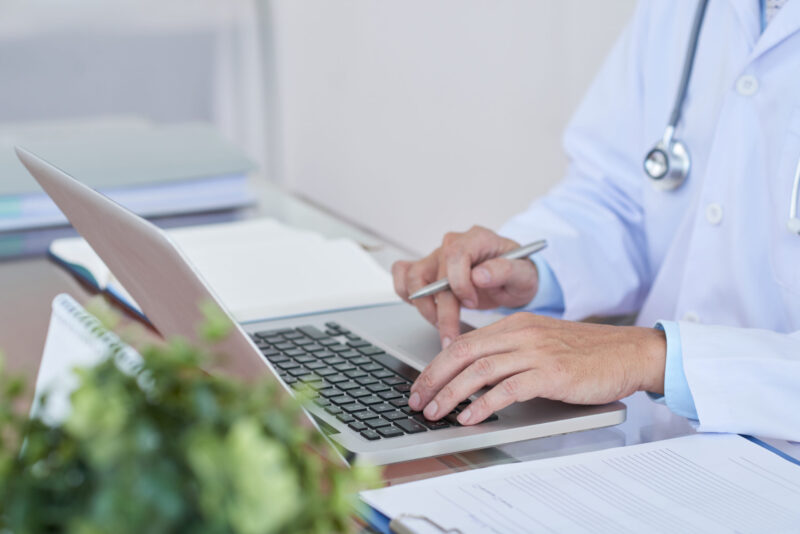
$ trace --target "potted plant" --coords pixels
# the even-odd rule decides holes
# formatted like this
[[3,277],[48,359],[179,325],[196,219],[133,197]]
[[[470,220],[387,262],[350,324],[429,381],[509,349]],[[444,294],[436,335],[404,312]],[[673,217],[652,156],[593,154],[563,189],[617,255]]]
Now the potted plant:
[[[282,393],[274,382],[246,383],[200,370],[214,356],[207,347],[195,347],[177,339],[163,345],[151,345],[139,351],[142,359],[134,365],[120,361],[118,350],[94,367],[77,370],[80,384],[71,396],[71,412],[63,423],[49,426],[41,420],[13,412],[13,405],[23,390],[23,383],[0,370],[0,532],[130,533],[191,532],[207,533],[340,532],[352,529],[356,491],[375,480],[375,472],[367,467],[348,468],[336,461],[336,452],[318,432],[302,423],[302,403]],[[210,311],[204,331],[209,344],[225,335],[229,324]]]

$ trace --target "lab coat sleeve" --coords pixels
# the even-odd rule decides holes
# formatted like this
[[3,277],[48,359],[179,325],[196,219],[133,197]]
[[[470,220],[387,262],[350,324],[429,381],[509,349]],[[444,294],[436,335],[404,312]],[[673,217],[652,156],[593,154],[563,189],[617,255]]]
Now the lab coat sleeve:
[[700,431],[736,433],[765,436],[800,441],[800,337],[800,330],[789,335],[763,330],[679,322],[683,369],[696,407]]
[[596,314],[626,314],[636,311],[641,306],[651,282],[643,220],[642,191],[647,184],[642,169],[643,112],[642,107],[641,57],[646,39],[647,2],[643,2],[616,44],[565,132],[564,147],[569,160],[566,177],[552,190],[505,224],[498,232],[522,244],[546,237],[550,246],[540,254],[556,275],[563,294],[565,319],[577,319]]
[[696,420],[697,413],[693,397],[686,378],[683,366],[683,354],[678,323],[670,321],[661,321],[655,326],[665,332],[667,349],[666,355],[664,389],[664,395],[648,394],[652,398],[658,402],[666,404],[672,412],[685,417]]

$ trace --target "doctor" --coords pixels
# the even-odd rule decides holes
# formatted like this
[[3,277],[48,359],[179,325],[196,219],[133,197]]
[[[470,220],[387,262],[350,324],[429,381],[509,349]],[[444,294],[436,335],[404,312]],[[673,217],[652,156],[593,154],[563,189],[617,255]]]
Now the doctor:
[[[440,247],[418,262],[399,262],[392,267],[396,290],[403,297],[445,275],[453,289],[413,302],[422,314],[439,328],[443,349],[412,386],[411,407],[436,420],[483,386],[492,387],[458,417],[463,424],[474,424],[511,403],[539,397],[589,404],[618,400],[640,389],[661,397],[673,412],[699,421],[699,430],[753,434],[800,440],[800,226],[796,209],[800,152],[800,0],[741,0],[681,1],[642,0],[565,132],[564,144],[570,163],[564,181],[495,233],[482,228],[446,235]],[[488,327],[458,337],[459,308],[515,308],[519,311]],[[551,244],[545,252],[523,260],[494,259],[498,254],[543,237]],[[591,315],[638,313],[637,326],[621,327],[573,322]]]

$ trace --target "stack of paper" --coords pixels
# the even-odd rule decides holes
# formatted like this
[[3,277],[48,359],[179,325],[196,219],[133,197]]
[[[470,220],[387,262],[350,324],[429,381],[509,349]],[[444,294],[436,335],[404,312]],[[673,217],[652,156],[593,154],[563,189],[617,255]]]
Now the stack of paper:
[[444,532],[479,533],[579,532],[596,533],[645,532],[740,532],[797,532],[800,527],[800,466],[742,437],[734,435],[700,434],[675,439],[576,455],[486,468],[362,493],[362,499],[376,510],[402,524],[408,532],[440,534]]
[[95,124],[68,126],[8,126],[0,129],[0,232],[28,230],[67,224],[66,218],[43,192],[17,159],[13,149],[15,145],[22,146],[138,214],[147,217],[159,217],[231,209],[251,203],[253,198],[247,187],[247,174],[254,166],[241,152],[224,141],[210,126],[197,123],[165,126],[156,126],[146,122],[124,122],[120,124]]
[[[245,321],[396,301],[391,276],[382,268],[355,242],[345,239],[328,239],[316,233],[292,228],[270,219],[255,219],[245,221],[168,230],[168,234],[184,253],[237,320]],[[51,256],[101,289],[106,289],[132,305],[137,305],[87,243],[81,238],[56,240],[50,247]]]

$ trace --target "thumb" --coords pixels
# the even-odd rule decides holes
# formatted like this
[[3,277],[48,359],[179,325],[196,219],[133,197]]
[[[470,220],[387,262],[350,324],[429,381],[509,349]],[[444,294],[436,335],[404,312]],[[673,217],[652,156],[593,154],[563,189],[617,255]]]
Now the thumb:
[[533,262],[526,258],[511,260],[504,258],[494,258],[484,262],[473,268],[472,273],[472,280],[476,287],[483,289],[490,289],[503,288],[512,293],[516,290],[528,290],[536,285],[538,281],[537,271]]

